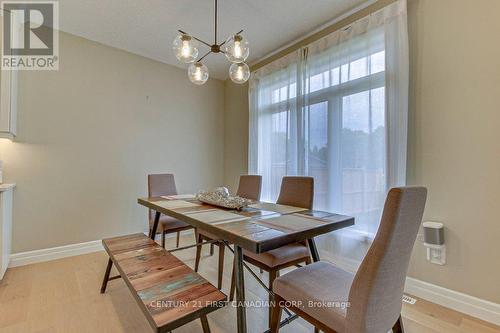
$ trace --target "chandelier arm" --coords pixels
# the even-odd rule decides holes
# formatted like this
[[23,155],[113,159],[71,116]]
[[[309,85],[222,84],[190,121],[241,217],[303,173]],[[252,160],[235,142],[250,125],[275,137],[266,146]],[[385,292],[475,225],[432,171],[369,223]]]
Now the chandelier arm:
[[194,36],[192,36],[188,33],[184,31],[179,29],[178,32],[180,32],[182,34],[187,35],[200,42],[204,44],[209,47],[210,47],[212,46],[208,43]]
[[210,47],[212,46],[208,43],[196,37],[193,36],[191,37],[203,44],[209,47]]
[[212,51],[209,51],[198,60],[197,61],[197,62],[201,62],[205,57],[212,53]]
[[[219,46],[223,46],[226,42],[234,38],[235,37],[231,37],[229,38],[220,44]],[[238,35],[242,33],[244,31],[242,30],[241,30],[234,35]]]

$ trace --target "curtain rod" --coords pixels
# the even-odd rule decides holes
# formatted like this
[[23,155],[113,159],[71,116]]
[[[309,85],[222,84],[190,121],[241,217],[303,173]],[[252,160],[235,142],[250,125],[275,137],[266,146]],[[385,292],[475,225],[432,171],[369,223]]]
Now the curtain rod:
[[278,52],[270,55],[260,60],[256,63],[250,66],[251,72],[255,71],[276,60],[282,57],[324,37],[351,24],[393,3],[398,0],[379,0],[374,3],[369,5],[350,15],[298,41]]

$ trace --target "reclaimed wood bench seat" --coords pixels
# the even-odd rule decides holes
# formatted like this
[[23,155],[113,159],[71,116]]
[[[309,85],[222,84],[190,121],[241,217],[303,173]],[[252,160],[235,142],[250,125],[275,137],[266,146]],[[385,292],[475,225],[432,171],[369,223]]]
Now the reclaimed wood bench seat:
[[[200,318],[204,332],[210,332],[206,315],[226,305],[226,296],[210,283],[172,254],[167,251],[144,234],[133,234],[124,236],[106,239],[102,241],[104,247],[110,257],[101,289],[101,293],[105,292],[108,281],[120,277],[124,280],[155,332],[167,332],[179,327],[193,320]],[[109,277],[113,263],[121,276]]]

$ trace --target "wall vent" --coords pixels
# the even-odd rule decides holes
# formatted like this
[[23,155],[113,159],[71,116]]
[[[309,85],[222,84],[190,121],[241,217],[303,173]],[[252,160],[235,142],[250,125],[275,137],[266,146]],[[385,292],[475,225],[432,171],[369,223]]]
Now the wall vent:
[[417,300],[414,298],[407,295],[403,295],[403,302],[413,305],[415,304]]

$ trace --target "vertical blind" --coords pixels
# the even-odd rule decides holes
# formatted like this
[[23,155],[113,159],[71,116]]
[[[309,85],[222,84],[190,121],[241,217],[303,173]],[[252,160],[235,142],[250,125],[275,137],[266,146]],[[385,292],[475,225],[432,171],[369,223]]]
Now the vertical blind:
[[309,175],[315,178],[314,208],[356,216],[356,228],[370,234],[376,231],[386,193],[390,187],[405,185],[406,169],[408,75],[408,43],[406,13],[406,1],[400,0],[342,30],[338,31],[264,67],[253,73],[250,82],[250,117],[249,172],[263,175],[262,200],[273,201],[277,198],[282,177],[286,175]]

